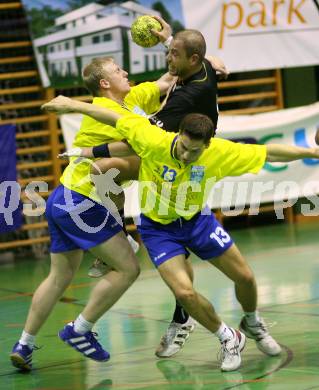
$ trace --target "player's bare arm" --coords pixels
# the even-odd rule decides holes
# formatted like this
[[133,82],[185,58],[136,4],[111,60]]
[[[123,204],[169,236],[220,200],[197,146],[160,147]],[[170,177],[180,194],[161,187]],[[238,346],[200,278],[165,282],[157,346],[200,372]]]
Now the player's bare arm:
[[95,158],[104,157],[128,157],[136,155],[136,154],[129,144],[125,142],[115,142],[108,144],[103,144],[98,146],[92,147],[79,147],[73,148],[65,152],[58,155],[58,158],[63,159],[67,159],[71,157]]
[[271,162],[287,162],[305,158],[319,158],[319,148],[306,148],[288,145],[274,144],[269,144],[266,148],[267,152],[266,161]]
[[60,94],[59,96],[44,104],[41,108],[46,111],[53,112],[60,114],[69,113],[81,113],[90,116],[100,122],[108,125],[115,126],[117,121],[121,116],[121,115],[117,113],[106,108],[102,108],[98,106],[92,104],[79,101],[68,98]]

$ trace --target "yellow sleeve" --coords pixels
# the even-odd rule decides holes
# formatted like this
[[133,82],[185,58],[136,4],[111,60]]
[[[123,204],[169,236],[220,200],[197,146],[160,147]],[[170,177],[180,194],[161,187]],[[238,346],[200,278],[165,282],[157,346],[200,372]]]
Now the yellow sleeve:
[[135,114],[130,114],[123,117],[118,120],[116,126],[117,131],[127,140],[137,154],[142,158],[146,156],[151,154],[154,149],[158,151],[158,148],[165,143],[165,140],[167,136],[167,132],[161,129],[156,126],[149,123],[148,119]]
[[229,141],[224,141],[224,148],[227,147],[223,154],[225,157],[220,167],[220,172],[222,177],[229,176],[238,176],[242,175],[246,173],[252,173],[256,174],[261,170],[265,163],[266,159],[266,145],[245,144],[237,143]]
[[149,115],[155,112],[159,109],[160,105],[160,90],[156,82],[145,82],[131,88],[131,90],[125,99],[125,103],[132,106],[136,105],[145,111],[145,113]]

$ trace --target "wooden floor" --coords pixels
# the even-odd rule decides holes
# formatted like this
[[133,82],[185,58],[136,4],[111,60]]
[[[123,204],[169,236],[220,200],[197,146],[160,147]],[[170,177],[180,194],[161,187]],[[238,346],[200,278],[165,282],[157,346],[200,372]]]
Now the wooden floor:
[[[283,347],[282,356],[272,358],[264,356],[256,347],[253,341],[249,340],[243,354],[243,363],[240,371],[227,374],[220,372],[217,357],[219,348],[217,339],[199,325],[181,352],[171,359],[159,359],[154,356],[154,351],[169,322],[174,305],[173,297],[152,267],[143,248],[139,254],[144,269],[139,279],[114,307],[98,323],[96,327],[101,342],[111,354],[111,360],[106,363],[96,363],[83,358],[57,338],[57,332],[67,322],[74,319],[81,310],[94,283],[85,275],[91,259],[86,258],[78,274],[40,333],[36,344],[43,347],[34,353],[34,372],[27,374],[18,373],[10,364],[8,355],[13,345],[19,337],[27,312],[33,291],[48,272],[50,262],[31,259],[0,266],[0,390],[20,390],[35,389],[48,390],[63,389],[67,390],[90,389],[169,389],[198,390],[207,389],[306,390],[319,389],[319,240],[318,235],[319,223],[292,225],[285,224],[231,231],[233,237],[255,272],[259,288],[259,307],[265,320],[271,326],[270,331]],[[241,311],[234,295],[232,283],[207,263],[194,258],[196,288],[214,303],[217,310],[228,325],[236,326],[241,318]]]

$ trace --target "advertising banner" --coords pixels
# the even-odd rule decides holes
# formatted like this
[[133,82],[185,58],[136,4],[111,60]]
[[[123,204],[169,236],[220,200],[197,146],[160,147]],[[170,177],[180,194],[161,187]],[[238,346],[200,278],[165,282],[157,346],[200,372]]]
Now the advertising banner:
[[207,46],[207,52],[222,58],[231,72],[239,72],[253,70],[271,69],[315,65],[319,63],[319,6],[317,0],[257,0],[253,1],[247,0],[201,0],[200,5],[195,0],[181,0],[185,24],[189,28],[199,29],[206,38]]

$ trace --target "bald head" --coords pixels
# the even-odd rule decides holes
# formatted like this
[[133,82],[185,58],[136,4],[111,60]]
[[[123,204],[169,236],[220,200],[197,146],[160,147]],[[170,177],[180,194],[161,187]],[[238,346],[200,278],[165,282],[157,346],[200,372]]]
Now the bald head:
[[179,32],[175,34],[174,39],[182,42],[185,51],[188,58],[195,54],[198,56],[199,62],[201,62],[204,60],[206,52],[206,43],[204,37],[198,30],[188,29]]

